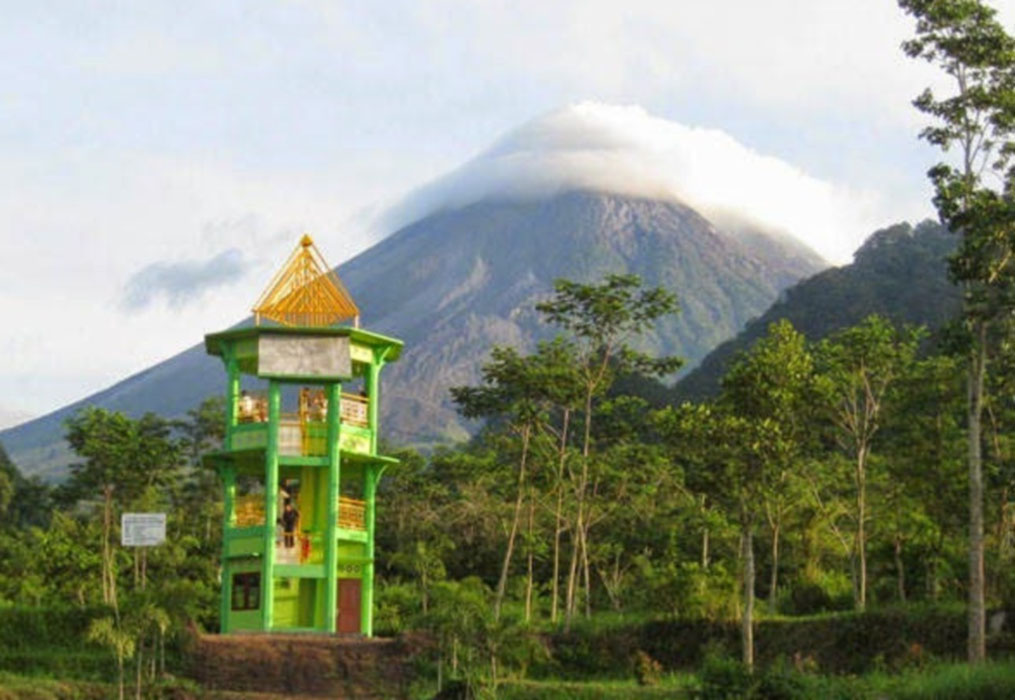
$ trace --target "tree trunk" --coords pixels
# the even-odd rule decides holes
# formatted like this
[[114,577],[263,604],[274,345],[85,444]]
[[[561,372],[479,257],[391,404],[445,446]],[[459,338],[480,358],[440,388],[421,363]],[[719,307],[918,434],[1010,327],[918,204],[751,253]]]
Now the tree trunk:
[[118,694],[119,700],[124,700],[125,696],[124,673],[124,663],[122,654],[118,654],[117,658],[118,670]]
[[494,607],[494,619],[499,620],[502,603],[504,598],[509,570],[520,519],[521,509],[524,498],[524,487],[525,473],[528,449],[530,428],[526,425],[522,431],[522,450],[520,460],[516,502],[510,531],[501,572],[496,592]]
[[557,486],[557,501],[555,513],[555,524],[551,605],[551,622],[556,622],[558,617],[559,595],[560,543],[563,527],[563,495],[564,491],[563,482],[570,409],[565,408],[563,412],[559,454]]
[[575,585],[577,577],[577,569],[579,553],[579,539],[575,532],[571,538],[572,549],[565,595],[565,631],[569,631],[571,622],[575,609]]
[[894,560],[897,572],[897,591],[900,602],[906,603],[905,582],[904,569],[902,557],[902,538],[897,533],[894,543]]
[[701,565],[703,570],[707,570],[709,566],[709,545],[710,533],[706,518],[707,518],[706,495],[701,495],[700,510],[704,524],[702,530],[701,559]]
[[103,487],[103,531],[102,554],[102,568],[103,602],[108,605],[112,602],[113,590],[110,536],[111,538],[112,502],[112,487],[108,484]]
[[591,618],[591,583],[590,568],[588,550],[588,528],[587,524],[582,539],[582,545],[581,549],[582,555],[582,562],[585,591],[585,598],[584,602],[585,612],[585,618]]
[[[589,459],[591,439],[591,428],[592,418],[591,413],[594,385],[588,385],[584,405],[585,410],[582,455],[582,471],[578,486],[577,501],[577,510],[574,531],[577,539],[575,546],[579,548],[574,551],[575,555],[584,552],[585,543],[584,539],[585,531],[585,499],[589,478]],[[566,615],[566,627],[569,627],[576,602],[575,590],[578,584],[577,579],[578,575],[577,562],[573,558],[568,583],[569,600]]]
[[534,518],[534,493],[530,486],[529,493],[528,520],[527,525],[527,574],[525,608],[525,619],[526,623],[531,622],[532,612],[532,603],[534,583],[533,572],[533,561],[534,557],[533,546]]
[[862,444],[858,449],[855,478],[857,489],[857,521],[856,544],[858,571],[855,606],[860,611],[864,611],[866,606],[867,573],[865,521],[866,517],[866,480],[865,467],[867,447]]
[[769,599],[769,609],[772,614],[776,613],[777,609],[777,592],[778,578],[779,556],[780,527],[777,523],[772,529],[772,547],[771,551],[772,561],[772,567],[770,580]]
[[968,387],[968,455],[970,512],[969,521],[968,657],[969,663],[983,663],[986,659],[986,652],[983,519],[983,485],[981,443],[981,425],[986,357],[986,322],[978,318],[975,323],[975,338],[970,360]]
[[142,669],[143,665],[143,640],[140,640],[136,651],[136,667],[135,690],[135,700],[141,700]]
[[701,559],[701,563],[703,570],[707,570],[709,566],[709,531],[708,527],[704,527],[702,534]]
[[742,522],[743,594],[743,608],[741,622],[742,648],[742,660],[747,669],[753,669],[754,657],[753,622],[755,576],[752,527],[748,522]]

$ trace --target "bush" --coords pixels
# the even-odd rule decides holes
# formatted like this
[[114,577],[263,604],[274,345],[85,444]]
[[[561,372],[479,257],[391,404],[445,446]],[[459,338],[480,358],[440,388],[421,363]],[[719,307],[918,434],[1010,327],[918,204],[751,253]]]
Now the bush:
[[809,582],[803,581],[796,582],[790,589],[784,604],[784,612],[793,615],[810,615],[827,612],[852,610],[853,604],[851,584],[848,578],[842,575],[826,573],[817,580]]
[[652,685],[658,685],[662,671],[661,664],[644,651],[638,650],[635,654],[633,660],[633,668],[635,677],[639,685],[645,686]]
[[418,589],[409,584],[387,584],[378,587],[375,602],[374,626],[376,634],[380,636],[395,636],[411,628],[410,621],[420,613],[420,595]]
[[6,651],[59,648],[78,649],[92,620],[110,613],[107,609],[101,608],[4,606],[0,606],[0,648]]
[[[938,659],[958,659],[964,656],[967,630],[965,614],[961,608],[910,607],[888,608],[861,613],[841,613],[803,619],[766,619],[756,623],[756,659],[762,668],[781,658],[806,660],[810,669],[827,673],[864,673],[880,668],[896,670],[922,667]],[[653,622],[597,627],[592,624],[577,626],[569,633],[553,633],[547,639],[553,661],[531,669],[534,676],[545,677],[551,675],[569,678],[630,678],[630,660],[641,650],[661,664],[665,671],[697,669],[702,663],[705,651],[710,642],[731,650],[740,649],[739,623],[702,620],[658,620]],[[1015,651],[1015,633],[1003,632],[989,639],[990,653],[1000,656]]]
[[702,700],[730,700],[751,697],[754,685],[752,677],[748,670],[740,661],[729,656],[713,647],[706,654],[704,662],[699,673]]
[[0,650],[0,670],[12,672],[28,676],[40,676],[56,678],[107,681],[115,679],[115,669],[107,652],[98,650],[74,651],[67,649],[39,649],[35,650]]
[[760,675],[754,692],[754,696],[768,700],[793,700],[813,697],[802,673],[786,662],[784,658],[780,658]]

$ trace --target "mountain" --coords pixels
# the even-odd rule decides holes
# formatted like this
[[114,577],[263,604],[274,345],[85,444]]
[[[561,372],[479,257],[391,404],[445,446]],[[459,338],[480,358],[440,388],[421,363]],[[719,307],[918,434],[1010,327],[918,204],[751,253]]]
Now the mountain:
[[946,258],[955,248],[956,238],[936,222],[926,221],[915,227],[904,223],[880,230],[871,235],[857,251],[851,264],[825,270],[789,288],[763,315],[753,320],[734,338],[719,345],[691,372],[681,379],[674,391],[677,400],[702,398],[714,394],[730,360],[739,352],[745,350],[766,333],[770,323],[786,318],[811,340],[819,339],[836,330],[855,324],[869,314],[878,313],[900,322],[939,328],[958,314],[961,304],[959,289],[948,280]]
[[33,415],[19,410],[9,409],[0,406],[0,430],[18,425],[27,421],[34,417]]
[[[555,278],[595,281],[608,273],[637,272],[648,285],[662,285],[678,293],[682,313],[662,323],[644,342],[645,350],[682,355],[692,364],[767,309],[785,287],[827,266],[816,253],[792,239],[743,225],[726,232],[683,203],[586,190],[573,190],[538,199],[486,200],[434,213],[402,228],[337,270],[361,309],[364,327],[406,340],[406,353],[384,373],[383,437],[396,443],[425,444],[467,436],[467,428],[448,401],[448,387],[478,380],[480,367],[494,343],[527,347],[555,331],[541,323],[533,305],[550,293]],[[207,396],[224,391],[224,373],[217,358],[207,358],[199,345],[65,408],[0,434],[14,462],[25,472],[58,479],[69,458],[61,437],[63,421],[82,405],[93,404],[135,415],[148,411],[179,417]]]

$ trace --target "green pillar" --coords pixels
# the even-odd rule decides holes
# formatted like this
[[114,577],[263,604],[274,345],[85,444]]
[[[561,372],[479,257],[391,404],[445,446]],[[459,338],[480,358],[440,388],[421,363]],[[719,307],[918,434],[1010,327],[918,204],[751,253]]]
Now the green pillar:
[[366,503],[365,518],[366,522],[367,538],[365,549],[365,560],[362,566],[361,622],[361,631],[364,636],[372,637],[372,630],[374,586],[374,545],[375,523],[375,500],[377,479],[375,466],[371,464],[364,467],[364,499]]
[[265,515],[263,545],[264,549],[263,558],[261,592],[262,614],[262,630],[269,631],[273,626],[275,538],[275,527],[278,516],[279,463],[278,442],[281,400],[281,391],[279,382],[271,379],[268,390],[268,415],[265,478]]
[[224,500],[223,507],[224,533],[235,524],[235,503],[236,481],[235,468],[231,466],[221,468],[221,472],[224,485]]
[[226,633],[231,631],[228,626],[229,614],[231,606],[231,569],[227,555],[228,545],[227,540],[229,531],[235,520],[234,508],[235,496],[235,469],[231,467],[223,467],[220,471],[224,485],[223,537],[222,545],[221,564],[222,588],[220,596],[220,633]]
[[328,400],[327,423],[328,465],[327,500],[327,519],[325,527],[325,629],[332,634],[336,633],[337,595],[337,557],[338,553],[337,536],[338,502],[340,475],[340,414],[341,384],[336,382],[327,386]]
[[229,563],[228,559],[223,556],[222,567],[222,588],[220,598],[220,634],[226,634],[231,632],[230,618],[232,581],[232,568]]
[[382,359],[376,357],[374,362],[370,364],[367,379],[368,407],[368,423],[371,433],[371,442],[370,455],[376,455],[379,430],[379,420],[380,386],[379,375],[384,363]]
[[226,346],[226,369],[228,378],[226,404],[225,449],[232,449],[232,437],[233,429],[237,424],[237,408],[240,390],[240,373],[235,359],[232,344]]

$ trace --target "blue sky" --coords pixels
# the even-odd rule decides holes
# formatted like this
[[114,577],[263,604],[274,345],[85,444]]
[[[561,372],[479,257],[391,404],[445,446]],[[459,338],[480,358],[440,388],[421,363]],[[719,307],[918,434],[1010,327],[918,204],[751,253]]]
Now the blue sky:
[[[370,223],[406,193],[473,158],[509,131],[545,113],[585,100],[640,107],[658,119],[722,131],[752,151],[782,160],[811,177],[859,194],[882,223],[930,214],[924,171],[937,155],[915,139],[922,121],[908,101],[937,75],[904,57],[898,47],[912,24],[887,0],[596,2],[341,2],[329,1],[176,3],[178,2],[0,2],[0,257],[8,262],[0,279],[0,309],[9,330],[0,337],[0,409],[41,414],[95,391],[199,341],[203,334],[241,318],[302,231],[310,231],[335,265],[386,233]],[[218,285],[193,295],[138,296],[138,279],[203,280],[216,274],[215,261],[229,264]],[[1005,22],[1015,19],[1012,0],[1000,5]]]

